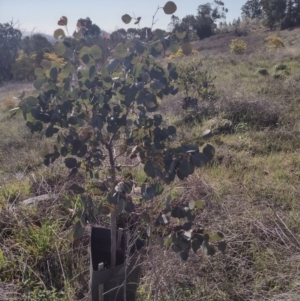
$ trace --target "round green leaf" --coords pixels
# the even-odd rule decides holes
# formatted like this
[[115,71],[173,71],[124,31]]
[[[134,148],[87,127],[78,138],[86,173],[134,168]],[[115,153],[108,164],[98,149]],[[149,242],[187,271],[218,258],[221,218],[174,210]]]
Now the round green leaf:
[[59,74],[60,79],[61,78],[65,78],[69,77],[70,73],[73,73],[75,70],[73,65],[69,62],[68,62],[64,67]]
[[122,21],[126,24],[129,24],[130,23],[132,19],[130,15],[126,14],[125,13],[122,17]]
[[90,48],[86,46],[83,46],[80,51],[79,55],[80,59],[83,55],[91,53],[90,52]]
[[215,233],[205,232],[207,231],[203,232],[208,234],[211,241],[218,241],[216,242],[223,240],[224,238],[224,237],[223,233],[219,232]]
[[36,90],[39,90],[41,88],[45,81],[45,77],[43,76],[41,77],[39,77],[35,80],[33,85]]
[[82,38],[82,34],[81,31],[74,31],[73,36],[76,40],[78,40]]
[[180,32],[176,31],[176,33],[175,33],[177,38],[179,39],[183,39],[186,35],[186,31]]
[[103,80],[103,84],[105,87],[110,88],[112,87],[113,81],[111,77],[109,75],[107,78],[106,76]]
[[171,43],[169,47],[169,50],[173,53],[177,53],[180,47],[181,46],[177,43]]
[[199,209],[202,209],[204,206],[204,202],[200,200],[199,200],[195,202],[195,207]]
[[102,116],[96,115],[94,115],[91,120],[91,123],[92,127],[97,128],[101,130],[103,126],[103,121],[101,117]]
[[81,59],[84,64],[88,64],[90,60],[90,56],[88,54],[84,54],[81,58]]
[[63,56],[65,53],[67,48],[64,43],[60,42],[57,42],[54,47],[55,53],[59,56]]
[[172,209],[171,214],[172,217],[182,219],[180,218],[185,218],[186,216],[185,212],[182,208],[178,207],[176,207]]
[[163,185],[157,183],[153,185],[153,187],[155,190],[156,195],[158,195],[162,194],[162,193],[164,189]]
[[144,65],[143,63],[139,63],[135,65],[134,64],[133,71],[133,75],[136,77],[134,78],[138,78],[141,74],[143,71]]
[[111,213],[116,209],[114,205],[110,204],[106,204],[102,206],[100,212],[102,213],[100,214],[107,215]]
[[43,76],[44,74],[44,72],[42,68],[36,68],[34,71],[35,75],[39,77]]
[[30,96],[26,98],[25,101],[28,106],[35,107],[38,103],[38,99],[32,96]]
[[182,251],[180,254],[180,256],[183,261],[187,261],[189,257],[189,255],[187,251]]
[[192,242],[192,248],[194,252],[195,254],[200,247],[201,247],[201,243],[198,239],[194,239]]
[[151,220],[149,214],[145,212],[144,211],[141,215],[141,218],[145,221],[143,222],[150,223]]
[[94,77],[96,73],[96,70],[95,65],[91,65],[89,69],[89,79],[91,79],[91,81]]
[[167,14],[172,14],[176,12],[177,8],[176,4],[174,2],[170,1],[169,1],[164,5],[163,9],[166,15]]
[[72,49],[70,48],[66,48],[66,50],[63,56],[64,58],[68,58],[67,59],[72,57],[73,53]]
[[83,236],[85,229],[82,225],[80,220],[78,220],[75,225],[74,228],[73,237],[75,240],[81,238]]
[[164,88],[164,84],[159,81],[160,80],[156,80],[151,83],[151,88],[155,90],[160,90]]
[[40,65],[41,65],[43,69],[47,70],[51,69],[52,63],[51,65],[51,61],[44,59],[42,60]]
[[118,68],[119,64],[119,60],[117,59],[113,59],[111,60],[110,60],[108,65],[107,68],[108,72],[111,73],[113,72]]
[[151,93],[146,96],[144,100],[144,104],[148,112],[151,112],[156,111],[156,110],[158,106],[157,100],[154,94]]
[[181,45],[182,51],[185,55],[189,55],[192,51],[192,46],[190,42],[186,42]]
[[63,146],[60,151],[60,152],[63,157],[67,156],[68,152],[68,151],[67,147]]
[[204,155],[209,159],[207,160],[211,160],[214,156],[215,154],[215,150],[213,146],[209,144],[208,144],[204,147],[203,151]]
[[224,254],[227,249],[227,243],[224,241],[222,241],[218,243],[218,247],[219,251],[220,251]]
[[152,177],[150,178],[155,178],[157,174],[156,171],[154,164],[150,161],[148,161],[144,166],[144,172],[147,174],[145,175]]
[[182,180],[190,175],[192,171],[192,168],[190,163],[185,157],[181,162],[177,171],[177,176]]
[[198,167],[202,167],[206,165],[208,161],[208,158],[202,153],[196,153],[191,156],[191,161],[194,165],[194,166]]
[[50,78],[54,80],[56,80],[58,75],[58,69],[55,67],[51,69],[50,72]]
[[79,186],[80,185],[74,184],[72,186],[71,184],[70,190],[74,192],[76,194],[82,194],[86,191],[85,190],[84,188]]
[[120,44],[117,45],[114,52],[113,53],[113,57],[121,59],[126,57],[127,55],[127,49],[124,45],[120,43]]
[[76,159],[74,158],[66,158],[64,161],[67,168],[72,168],[77,167],[78,163]]
[[153,116],[154,120],[154,124],[155,126],[159,126],[162,122],[163,120],[162,115],[158,114],[156,114]]
[[173,126],[168,126],[168,134],[171,135],[175,135],[176,133],[176,128]]
[[59,29],[58,29],[54,31],[54,35],[53,35],[55,39],[63,38],[67,37],[65,35],[65,33],[61,28]]
[[90,54],[94,59],[98,59],[102,58],[102,52],[101,48],[97,45],[95,45],[91,47],[90,50]]

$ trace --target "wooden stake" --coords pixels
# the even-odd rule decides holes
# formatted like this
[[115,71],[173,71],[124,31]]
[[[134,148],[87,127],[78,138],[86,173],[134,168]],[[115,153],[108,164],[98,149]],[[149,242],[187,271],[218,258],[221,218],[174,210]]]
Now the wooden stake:
[[[104,291],[103,284],[99,284],[99,301],[104,301],[104,297],[103,295]],[[103,263],[99,263],[98,265],[98,269],[99,271],[104,269],[104,265]]]
[[111,263],[110,268],[114,268],[116,265],[116,253],[117,249],[116,244],[116,232],[117,234],[116,218],[117,214],[116,211],[113,211],[111,214]]

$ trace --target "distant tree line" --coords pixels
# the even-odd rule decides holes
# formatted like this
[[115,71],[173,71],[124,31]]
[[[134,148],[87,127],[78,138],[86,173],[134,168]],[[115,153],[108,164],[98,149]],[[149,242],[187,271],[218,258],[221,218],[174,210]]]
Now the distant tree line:
[[253,19],[259,19],[264,20],[265,25],[272,29],[278,25],[281,29],[285,29],[300,25],[300,0],[249,0],[242,6],[242,16],[247,17]]
[[[98,45],[102,48],[103,56],[108,57],[112,49],[118,44],[136,37],[143,41],[150,41],[158,37],[164,37],[169,36],[168,41],[171,39],[177,39],[175,33],[186,32],[185,39],[190,40],[195,38],[204,39],[209,37],[216,33],[218,28],[225,24],[226,14],[228,10],[223,2],[219,0],[213,0],[212,2],[199,5],[195,15],[190,14],[181,19],[173,14],[171,17],[171,21],[168,28],[168,32],[160,29],[152,30],[152,27],[140,27],[140,17],[135,23],[137,27],[125,29],[121,28],[110,33],[109,37],[103,34],[99,26],[92,22],[90,18],[82,18],[77,21],[77,27],[81,29],[82,37],[79,41],[72,37],[67,38],[63,41],[69,44],[75,51],[80,49],[84,46]],[[12,67],[20,56],[26,58],[27,62],[32,62],[38,66],[45,53],[51,53],[53,50],[53,45],[48,41],[46,37],[40,34],[34,34],[22,38],[22,32],[11,22],[0,24],[0,82],[6,80],[11,80],[14,76]],[[243,18],[258,19],[263,20],[264,24],[271,29],[278,27],[284,29],[300,25],[300,0],[247,0],[241,10]],[[234,23],[241,22],[239,17]]]
[[211,3],[202,4],[198,6],[196,15],[188,15],[180,20],[177,16],[173,15],[171,18],[171,23],[168,25],[172,33],[178,31],[180,32],[185,31],[187,34],[185,39],[190,39],[191,33],[196,32],[199,39],[203,39],[209,37],[215,33],[218,26],[218,22],[225,20],[228,10],[225,6],[224,2],[215,0]]

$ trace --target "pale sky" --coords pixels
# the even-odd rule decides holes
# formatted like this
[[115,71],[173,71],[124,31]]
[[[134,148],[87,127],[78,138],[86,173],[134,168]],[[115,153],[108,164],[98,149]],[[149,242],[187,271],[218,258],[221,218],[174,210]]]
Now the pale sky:
[[[135,0],[72,0],[0,0],[0,23],[5,23],[13,20],[14,22],[18,21],[20,25],[20,29],[31,32],[31,31],[44,33],[52,35],[55,29],[59,28],[57,21],[64,15],[68,17],[68,28],[71,35],[75,29],[78,19],[88,17],[102,29],[111,32],[119,28],[125,28],[134,27],[133,22],[126,26],[121,20],[121,16],[126,13],[130,15],[141,16],[141,27],[151,26],[152,17],[158,6],[163,6],[169,0],[157,0],[153,1]],[[211,0],[173,0],[177,6],[177,10],[174,14],[180,18],[190,14],[196,15],[197,7],[202,4],[213,1]],[[247,0],[222,0],[229,11],[227,15],[226,21],[231,21],[241,15],[241,7]],[[154,28],[159,28],[166,29],[171,19],[171,15],[165,15],[162,9],[156,15],[157,22]]]

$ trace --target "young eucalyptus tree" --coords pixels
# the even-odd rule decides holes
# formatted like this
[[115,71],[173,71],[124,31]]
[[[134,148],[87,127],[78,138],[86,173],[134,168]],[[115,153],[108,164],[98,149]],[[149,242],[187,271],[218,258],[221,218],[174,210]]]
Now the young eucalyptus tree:
[[[43,60],[40,67],[35,70],[36,78],[34,86],[37,90],[37,94],[22,99],[18,108],[22,113],[32,133],[44,131],[45,136],[57,139],[52,151],[44,156],[44,163],[47,167],[60,159],[70,171],[70,178],[80,171],[86,175],[86,186],[74,184],[69,188],[76,194],[80,194],[84,210],[74,226],[74,238],[80,237],[90,216],[100,214],[110,214],[111,224],[111,268],[116,264],[116,247],[117,215],[124,211],[133,213],[136,205],[130,195],[134,184],[141,187],[141,201],[139,205],[139,214],[144,223],[148,224],[149,236],[154,230],[149,226],[166,227],[167,236],[162,238],[165,245],[180,253],[182,259],[187,260],[191,247],[195,252],[202,246],[208,254],[214,254],[214,248],[209,245],[209,234],[194,224],[195,210],[203,206],[201,201],[191,200],[187,203],[173,203],[167,198],[165,208],[158,212],[153,211],[154,203],[158,196],[162,194],[165,186],[171,184],[176,178],[183,180],[193,173],[196,168],[206,165],[214,157],[214,147],[204,142],[210,135],[210,131],[205,132],[202,139],[193,145],[180,140],[174,126],[166,123],[159,111],[159,105],[166,95],[176,95],[178,91],[177,81],[178,77],[176,65],[170,62],[165,65],[158,62],[155,58],[161,55],[166,48],[175,53],[181,47],[186,55],[192,50],[190,42],[177,43],[168,41],[160,29],[155,31],[150,42],[142,42],[136,38],[116,46],[107,60],[102,61],[102,52],[100,46],[84,47],[78,52],[73,52],[68,42],[64,42],[65,32],[61,27],[54,32],[54,37],[61,40],[54,45],[55,54],[66,62],[62,66],[55,61]],[[160,8],[167,14],[173,14],[178,7],[170,1]],[[143,181],[137,180],[135,168],[143,166]],[[92,191],[96,188],[101,194],[101,202],[95,202]],[[181,219],[185,223],[174,228],[170,222],[174,218]],[[57,24],[67,27],[67,19],[64,15]],[[81,31],[79,27],[72,35],[78,40],[81,36]],[[127,14],[121,19],[128,24],[132,18]],[[226,245],[222,240],[219,244],[220,250],[224,252]],[[184,33],[178,33],[178,37],[184,38]]]

